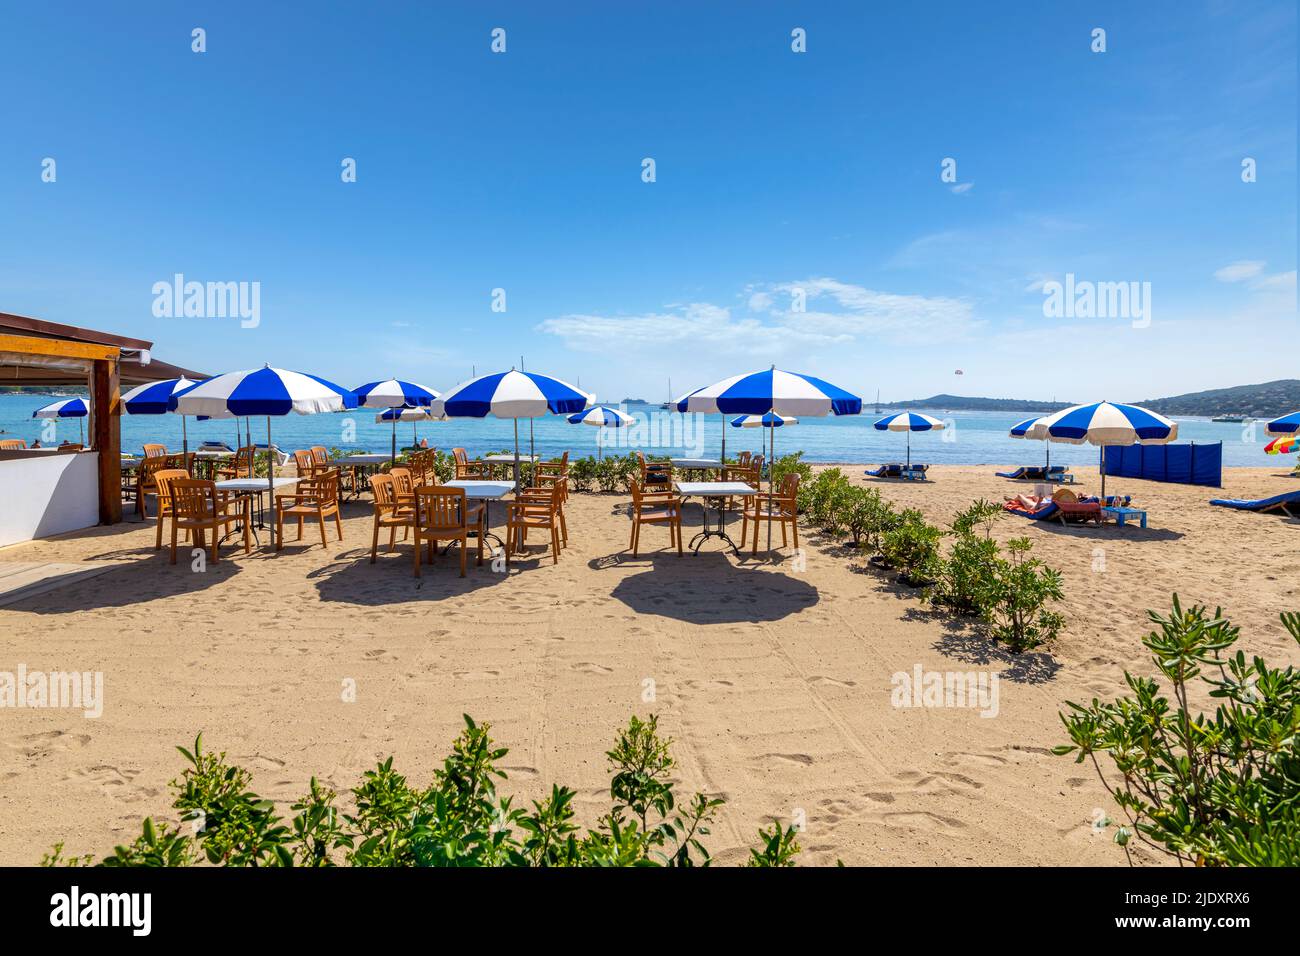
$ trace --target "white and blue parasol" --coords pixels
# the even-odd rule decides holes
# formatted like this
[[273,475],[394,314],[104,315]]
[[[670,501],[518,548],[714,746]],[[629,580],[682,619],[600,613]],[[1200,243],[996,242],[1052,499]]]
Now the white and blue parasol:
[[874,429],[907,433],[907,464],[910,469],[910,433],[915,432],[925,432],[945,429],[945,423],[930,416],[914,412],[901,412],[880,419],[873,423]]
[[[182,376],[182,377],[143,384],[129,391],[121,397],[122,406],[129,415],[161,415],[171,411],[169,404],[172,396],[198,383]],[[188,453],[187,416],[182,415],[183,452]]]
[[1268,436],[1290,436],[1300,433],[1300,410],[1267,423],[1265,430]]
[[[1072,406],[1045,418],[1042,423],[1048,440],[1073,444],[1089,443],[1103,449],[1107,446],[1126,446],[1136,444],[1164,444],[1176,439],[1179,426],[1174,422],[1142,407],[1102,401],[1091,404]],[[1104,450],[1099,459],[1103,500],[1105,496]]]
[[[216,418],[267,416],[267,448],[272,447],[270,418],[274,416],[339,412],[357,407],[357,397],[351,391],[317,376],[265,366],[261,369],[230,372],[209,379],[174,394],[169,401],[169,408],[180,414],[203,415]],[[268,491],[271,501],[269,507],[274,510],[274,458],[268,455]]]
[[375,423],[388,422],[392,423],[393,431],[393,458],[395,462],[395,430],[397,421],[411,422],[413,429],[412,447],[416,447],[418,443],[418,437],[417,426],[419,422],[446,420],[445,417],[440,419],[432,416],[427,407],[411,406],[386,407],[380,414],[375,415]]
[[[635,418],[619,410],[608,406],[598,405],[587,410],[569,415],[567,421],[571,424],[582,424],[594,427],[607,428],[618,428],[627,426],[635,423]],[[597,433],[598,458],[603,452],[601,433]]]
[[[1038,440],[1046,441],[1047,436],[1045,424],[1045,417],[1039,417],[1025,420],[1013,426],[1009,431],[1010,437],[1014,438]],[[1046,456],[1045,468],[1050,468],[1050,444],[1045,444]]]
[[[62,418],[85,418],[89,412],[88,398],[76,397],[58,401],[39,408],[32,413],[33,418],[57,419]],[[84,443],[84,425],[79,421],[79,435]]]

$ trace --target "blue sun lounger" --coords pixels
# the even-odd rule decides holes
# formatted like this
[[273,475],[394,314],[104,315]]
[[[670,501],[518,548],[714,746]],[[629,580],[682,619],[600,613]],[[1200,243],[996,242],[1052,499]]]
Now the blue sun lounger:
[[894,478],[906,480],[926,480],[926,474],[928,470],[928,464],[913,464],[909,466],[896,463],[882,465],[873,470],[867,470],[863,472],[868,476],[878,478]]
[[1292,517],[1300,517],[1300,491],[1293,491],[1267,498],[1250,500],[1240,499],[1212,499],[1209,504],[1245,511],[1261,513],[1280,510]]

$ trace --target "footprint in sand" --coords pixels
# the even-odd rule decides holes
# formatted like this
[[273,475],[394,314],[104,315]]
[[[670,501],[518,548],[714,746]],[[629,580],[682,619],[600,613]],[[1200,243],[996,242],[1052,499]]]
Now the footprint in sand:
[[385,649],[373,649],[364,652],[363,657],[369,660],[384,662],[391,661],[396,659],[394,655]]
[[584,662],[586,661],[573,664],[571,669],[586,673],[591,673],[608,674],[613,673],[613,669],[593,662]]
[[808,684],[814,686],[832,686],[842,688],[851,688],[856,686],[856,682],[851,680],[842,680],[819,675],[807,679]]
[[941,816],[925,811],[902,811],[883,814],[880,819],[885,825],[925,830],[964,829],[966,824],[954,818]]
[[766,753],[759,756],[757,759],[804,766],[811,765],[814,761],[810,755],[799,753]]
[[235,759],[243,765],[253,768],[263,770],[272,770],[281,769],[286,766],[286,762],[273,757],[257,754],[245,756],[237,756]]
[[18,750],[26,757],[30,758],[47,755],[60,751],[68,751],[85,747],[91,739],[87,734],[74,734],[68,731],[57,730],[22,736],[8,743],[9,748]]
[[486,680],[495,678],[500,676],[499,671],[490,669],[483,670],[471,670],[454,672],[454,677],[463,680]]
[[693,690],[720,690],[733,687],[734,683],[728,680],[716,679],[714,680],[689,680],[684,682],[684,686]]

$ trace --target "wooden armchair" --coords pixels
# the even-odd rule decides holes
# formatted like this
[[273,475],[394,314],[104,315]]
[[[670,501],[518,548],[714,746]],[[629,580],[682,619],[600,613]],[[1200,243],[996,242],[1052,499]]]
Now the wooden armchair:
[[553,497],[555,502],[556,515],[558,519],[562,547],[568,547],[567,523],[564,506],[568,498],[568,477],[558,477],[551,484],[527,487],[516,494],[515,501],[535,508],[540,511],[549,511]]
[[477,538],[477,564],[482,566],[485,529],[485,510],[481,504],[469,505],[463,488],[440,486],[420,486],[415,491],[414,550],[414,575],[420,576],[422,543],[427,547],[429,564],[432,564],[438,540],[449,539],[460,541],[460,576],[465,578],[469,534],[475,531]]
[[638,450],[636,454],[640,467],[640,483],[645,491],[654,492],[671,492],[673,484],[673,471],[671,463],[666,461],[648,462],[643,453]]
[[166,456],[156,456],[143,459],[136,470],[136,479],[133,493],[136,501],[136,513],[148,519],[146,496],[157,494],[156,474],[160,471],[169,468],[169,462]]
[[296,474],[300,477],[307,478],[311,477],[317,469],[317,463],[314,455],[311,450],[301,449],[293,451],[292,455],[295,465]]
[[797,499],[799,476],[792,472],[783,478],[780,490],[769,499],[768,495],[761,493],[742,501],[742,546],[748,531],[748,526],[752,521],[754,529],[754,541],[751,553],[757,554],[760,524],[776,522],[780,524],[783,549],[788,546],[787,525],[793,538],[793,548],[799,548]]
[[147,443],[143,445],[143,454],[145,458],[158,457],[164,456],[168,453],[165,445],[157,443]]
[[370,477],[370,484],[374,501],[374,528],[370,563],[376,563],[378,539],[381,528],[388,528],[390,532],[388,550],[392,551],[395,546],[395,534],[398,527],[405,528],[404,537],[408,535],[415,522],[414,506],[399,506],[396,499],[392,475],[378,474]]
[[172,468],[165,468],[155,472],[153,476],[157,494],[158,513],[157,513],[155,550],[161,550],[163,543],[163,532],[164,520],[170,516],[175,521],[175,510],[172,496],[171,483],[176,479],[185,479],[191,476],[182,469]]
[[283,548],[283,527],[286,518],[295,518],[298,526],[297,541],[303,538],[304,518],[314,517],[319,523],[323,547],[328,548],[325,519],[333,516],[339,541],[343,541],[339,497],[339,474],[337,470],[323,470],[315,473],[313,477],[299,481],[292,493],[277,494],[277,516],[276,551]]
[[565,451],[559,460],[547,462],[539,462],[535,464],[533,480],[536,487],[547,487],[562,482],[564,486],[562,501],[567,501],[568,493],[567,485],[569,452]]
[[667,524],[670,531],[670,546],[675,545],[679,555],[683,554],[681,523],[682,509],[682,498],[670,493],[646,493],[641,484],[633,482],[631,486],[632,502],[631,510],[632,524],[630,546],[634,558],[639,555],[640,528],[644,524]]
[[173,478],[168,485],[173,511],[170,563],[176,564],[178,531],[184,530],[192,534],[198,547],[205,547],[205,535],[211,531],[211,561],[215,565],[219,559],[219,544],[223,534],[233,523],[242,522],[243,538],[245,554],[251,551],[250,498],[238,499],[223,491],[218,491],[213,482],[186,478]]
[[552,561],[557,564],[561,546],[561,533],[564,526],[561,499],[566,481],[543,488],[537,487],[526,489],[518,495],[515,501],[509,503],[507,519],[506,563],[508,568],[512,550],[523,551],[527,533],[530,529],[550,531]]
[[455,464],[455,477],[459,480],[486,480],[488,476],[487,464],[480,460],[469,461],[464,448],[453,448],[452,452]]
[[255,446],[250,445],[238,448],[232,459],[216,466],[215,472],[218,480],[227,479],[234,479],[255,477],[254,471],[256,450]]

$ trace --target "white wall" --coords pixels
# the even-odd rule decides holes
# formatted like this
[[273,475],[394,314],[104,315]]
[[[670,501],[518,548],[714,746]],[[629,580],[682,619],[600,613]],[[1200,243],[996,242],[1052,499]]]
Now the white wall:
[[94,451],[79,453],[46,453],[27,458],[0,460],[0,546],[98,525],[98,454]]

